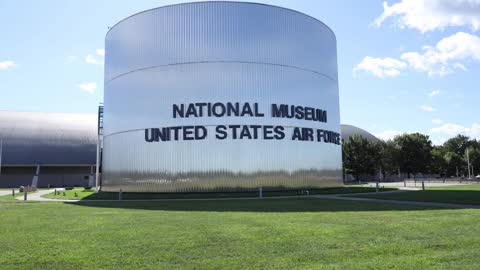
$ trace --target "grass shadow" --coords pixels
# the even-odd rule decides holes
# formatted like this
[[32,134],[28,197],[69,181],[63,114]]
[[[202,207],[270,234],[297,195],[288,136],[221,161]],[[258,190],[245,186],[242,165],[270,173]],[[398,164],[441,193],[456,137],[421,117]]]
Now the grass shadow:
[[[201,192],[171,193],[145,193],[125,192],[121,195],[123,200],[148,200],[171,199],[197,199],[230,198],[255,198],[259,196],[258,192]],[[320,195],[345,194],[375,192],[375,188],[369,187],[350,187],[342,187],[304,190],[290,190],[268,191],[263,191],[263,197],[295,196],[310,195]],[[91,200],[119,200],[119,192],[100,192],[96,193],[92,190],[76,190],[61,191],[54,195],[50,194],[43,197],[57,199],[68,199]],[[395,188],[384,188],[380,191],[389,191],[396,190]]]
[[312,198],[289,198],[267,199],[241,199],[223,200],[157,201],[93,201],[67,202],[67,204],[86,207],[136,209],[159,211],[193,211],[216,212],[275,212],[279,213],[286,212],[348,212],[371,211],[407,211],[430,210],[440,209],[444,210],[449,208],[426,206],[406,205],[385,203],[371,202],[350,201],[330,199]]

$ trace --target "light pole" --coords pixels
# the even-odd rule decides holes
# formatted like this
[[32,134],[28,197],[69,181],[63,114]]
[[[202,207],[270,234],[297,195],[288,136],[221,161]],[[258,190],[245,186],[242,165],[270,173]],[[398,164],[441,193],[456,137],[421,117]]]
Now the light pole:
[[467,156],[467,160],[468,176],[469,181],[471,178],[470,164],[469,155],[469,150],[467,147],[466,152]]
[[99,188],[99,175],[100,157],[100,135],[98,135],[97,140],[96,158],[95,175],[95,191],[97,192]]

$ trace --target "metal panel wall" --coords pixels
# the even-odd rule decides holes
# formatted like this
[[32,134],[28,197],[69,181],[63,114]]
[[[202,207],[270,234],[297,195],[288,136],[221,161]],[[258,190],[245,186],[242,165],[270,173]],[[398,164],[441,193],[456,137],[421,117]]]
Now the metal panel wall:
[[24,165],[35,164],[46,165],[59,164],[92,165],[96,163],[95,156],[97,136],[96,115],[92,114],[45,113],[41,112],[26,112],[0,111],[0,139],[3,143],[1,164],[6,165]]
[[[340,128],[335,36],[331,30],[318,20],[295,11],[261,4],[229,2],[202,2],[168,6],[139,13],[120,22],[111,29],[106,37],[103,171],[102,191],[168,192],[187,192],[249,190],[261,187],[269,189],[322,187],[340,186],[342,182],[341,153],[340,145],[332,143],[292,140],[292,134],[297,127],[327,130],[340,134]],[[172,116],[173,106],[198,102],[256,104],[264,117],[239,116],[176,118]],[[217,139],[216,134],[219,125],[243,125],[280,126],[284,128],[285,139],[267,140],[260,133],[258,139],[234,139],[232,132],[227,139]],[[172,126],[204,126],[209,134],[204,140],[180,140],[149,142],[145,140],[146,129],[167,127]],[[328,122],[311,121],[303,119],[271,117],[272,104],[285,104],[316,108],[327,111]]]

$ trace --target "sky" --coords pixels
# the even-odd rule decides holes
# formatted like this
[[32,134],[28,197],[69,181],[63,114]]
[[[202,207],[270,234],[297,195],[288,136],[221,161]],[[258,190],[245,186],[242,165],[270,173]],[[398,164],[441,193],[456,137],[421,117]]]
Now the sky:
[[[480,139],[480,16],[480,0],[414,0],[376,1],[340,0],[334,1],[292,0],[258,1],[259,2],[294,9],[314,17],[326,23],[336,34],[337,42],[341,122],[360,127],[383,139],[389,139],[398,134],[416,132],[429,135],[434,144],[440,144],[459,133]],[[98,105],[103,99],[103,77],[104,39],[109,27],[135,13],[160,6],[191,1],[146,0],[142,1],[95,1],[91,0],[75,1],[50,1],[0,0],[0,110],[84,113],[96,113]]]

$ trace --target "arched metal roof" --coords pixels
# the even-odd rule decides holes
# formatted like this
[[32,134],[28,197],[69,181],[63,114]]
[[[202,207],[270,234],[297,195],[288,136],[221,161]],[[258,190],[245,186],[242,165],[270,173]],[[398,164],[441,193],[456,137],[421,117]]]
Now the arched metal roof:
[[28,112],[0,111],[0,140],[3,140],[2,161],[2,165],[30,165],[34,164],[47,165],[83,165],[96,163],[97,119],[96,114],[79,114]]
[[342,139],[344,140],[348,140],[351,136],[358,135],[359,135],[365,138],[370,141],[379,141],[379,139],[367,131],[352,125],[346,125],[342,124],[341,127],[341,131]]

